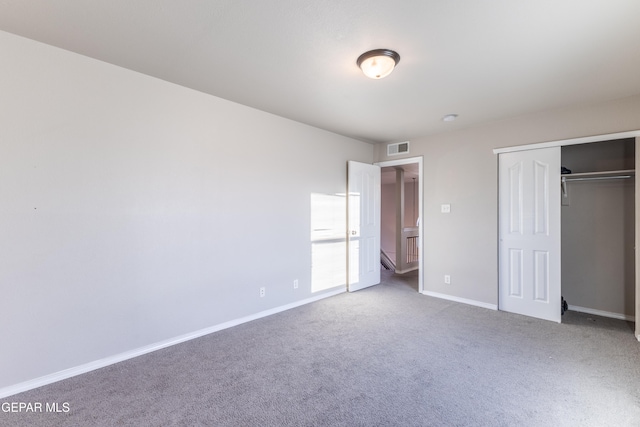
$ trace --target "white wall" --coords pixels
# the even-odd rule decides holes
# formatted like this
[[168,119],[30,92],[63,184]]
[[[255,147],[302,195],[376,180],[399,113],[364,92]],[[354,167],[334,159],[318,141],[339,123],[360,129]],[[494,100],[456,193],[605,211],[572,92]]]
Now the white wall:
[[[372,146],[0,31],[0,242],[0,337],[0,389],[197,330],[311,297],[310,194],[346,192],[346,160],[373,161]],[[259,298],[259,286],[267,287],[267,297]],[[293,290],[292,280],[299,279],[301,288]]]
[[[460,111],[460,117],[454,125],[461,127],[447,133],[411,139],[411,151],[406,157],[424,156],[424,252],[424,290],[493,305],[497,305],[498,286],[497,203],[497,156],[491,151],[496,148],[620,132],[640,129],[640,95],[630,97],[599,104],[581,106],[525,115],[481,125],[464,128],[464,113]],[[375,161],[388,160],[385,144],[377,144]],[[440,206],[444,203],[451,203],[451,214],[440,214]],[[444,274],[451,274],[451,284],[443,284]]]

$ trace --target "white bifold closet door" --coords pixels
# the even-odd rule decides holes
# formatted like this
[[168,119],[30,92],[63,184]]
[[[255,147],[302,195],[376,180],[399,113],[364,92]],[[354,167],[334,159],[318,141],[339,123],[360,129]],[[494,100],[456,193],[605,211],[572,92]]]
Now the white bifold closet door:
[[560,322],[561,316],[561,280],[560,187],[560,147],[547,148],[499,154],[499,309],[506,311],[553,321]]

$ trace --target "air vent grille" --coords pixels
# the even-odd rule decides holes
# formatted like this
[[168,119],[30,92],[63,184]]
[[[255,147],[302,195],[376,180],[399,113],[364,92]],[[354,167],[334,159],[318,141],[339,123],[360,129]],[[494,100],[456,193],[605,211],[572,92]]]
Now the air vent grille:
[[409,152],[409,141],[395,143],[387,145],[387,155],[390,156],[396,155],[405,154]]

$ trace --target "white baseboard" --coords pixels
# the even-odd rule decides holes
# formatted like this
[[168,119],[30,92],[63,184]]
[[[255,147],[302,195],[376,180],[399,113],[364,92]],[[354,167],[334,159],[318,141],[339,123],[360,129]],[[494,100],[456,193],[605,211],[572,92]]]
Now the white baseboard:
[[438,298],[447,300],[466,304],[480,307],[493,310],[497,310],[498,308],[496,304],[491,304],[469,299],[462,298],[440,293],[429,291],[423,291],[422,293],[425,295]]
[[346,292],[346,288],[342,288],[299,301],[219,324],[142,347],[57,372],[0,389],[0,398],[4,398],[85,373],[168,347],[194,339],[235,326],[320,300]]
[[617,313],[610,312],[594,309],[581,307],[572,305],[568,305],[568,309],[572,311],[581,312],[583,313],[596,315],[615,319],[628,321],[635,322],[635,316],[633,316]]

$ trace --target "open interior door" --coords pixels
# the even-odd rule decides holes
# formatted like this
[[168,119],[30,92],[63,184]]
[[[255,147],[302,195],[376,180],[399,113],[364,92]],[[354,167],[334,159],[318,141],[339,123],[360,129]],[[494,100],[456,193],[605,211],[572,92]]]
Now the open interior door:
[[380,283],[380,252],[381,198],[381,171],[379,166],[351,161],[348,161],[348,196],[347,200],[348,218],[348,281],[348,291],[351,292]]
[[499,309],[538,318],[559,322],[561,318],[561,282],[560,261],[561,257],[560,218],[560,147],[547,148],[499,154],[499,261]]

